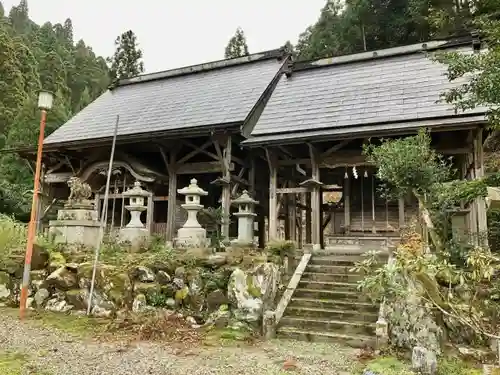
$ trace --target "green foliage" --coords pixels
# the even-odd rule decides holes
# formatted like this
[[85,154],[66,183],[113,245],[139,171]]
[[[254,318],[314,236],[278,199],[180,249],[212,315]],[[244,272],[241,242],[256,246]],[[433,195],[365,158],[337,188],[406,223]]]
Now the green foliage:
[[410,375],[414,374],[411,370],[408,364],[394,357],[379,357],[368,362],[365,367],[364,370],[372,371],[376,374],[393,375]]
[[113,58],[108,58],[108,62],[111,66],[109,74],[112,82],[122,79],[134,77],[144,72],[144,65],[142,60],[143,54],[142,50],[139,47],[136,36],[132,30],[128,30],[116,38],[115,43],[115,52]]
[[[74,46],[72,21],[68,19],[62,24],[52,24],[48,22],[40,26],[29,19],[27,0],[21,0],[18,6],[14,6],[6,18],[2,7],[0,11],[0,148],[35,147],[38,137],[40,114],[37,104],[39,89],[50,90],[55,94],[54,105],[48,115],[46,133],[49,134],[95,98],[101,94],[108,84],[108,69],[103,58],[97,57],[92,50],[81,40]],[[25,161],[10,153],[2,152],[0,156],[0,212],[14,215],[18,218],[26,220],[29,209],[33,182],[32,172]]]
[[[415,291],[424,302],[433,306],[434,310],[444,317],[445,324],[450,336],[457,334],[460,340],[470,340],[472,336],[481,340],[491,335],[496,335],[496,325],[498,306],[498,297],[495,292],[498,288],[497,280],[493,277],[500,269],[500,259],[493,255],[488,248],[473,247],[465,256],[465,262],[461,267],[452,263],[448,251],[437,253],[424,253],[420,236],[415,233],[411,233],[404,237],[401,244],[394,253],[394,261],[382,267],[373,267],[375,254],[369,254],[366,259],[356,264],[355,270],[364,272],[366,276],[358,285],[364,291],[375,301],[385,300],[388,305],[400,301],[401,297],[407,296],[410,289]],[[457,323],[460,327],[458,334],[456,329]],[[466,337],[471,331],[472,335]]]
[[0,258],[4,259],[8,257],[13,254],[18,254],[19,250],[24,251],[24,247],[26,242],[26,226],[16,221],[12,217],[0,214]]
[[271,241],[266,245],[266,249],[270,254],[274,255],[279,256],[282,258],[286,256],[290,257],[294,255],[296,250],[295,243],[292,241]]
[[364,147],[364,153],[367,157],[369,162],[374,163],[377,167],[377,176],[380,180],[384,181],[391,190],[392,194],[401,197],[406,196],[415,192],[421,195],[429,193],[434,185],[445,182],[450,176],[450,167],[448,162],[435,152],[431,145],[431,139],[429,134],[422,129],[417,136],[391,140],[383,140],[381,145],[369,144]]
[[483,16],[474,20],[475,25],[481,30],[483,38],[488,49],[474,54],[465,54],[457,52],[439,54],[435,59],[448,65],[447,73],[450,81],[460,83],[460,84],[441,95],[447,103],[453,103],[458,111],[462,111],[484,107],[488,110],[489,123],[491,127],[498,129],[500,125],[500,72],[498,68],[500,61],[500,21]]
[[244,56],[249,54],[249,52],[244,33],[242,29],[238,27],[236,31],[234,36],[230,39],[226,47],[224,55],[226,59],[234,58]]

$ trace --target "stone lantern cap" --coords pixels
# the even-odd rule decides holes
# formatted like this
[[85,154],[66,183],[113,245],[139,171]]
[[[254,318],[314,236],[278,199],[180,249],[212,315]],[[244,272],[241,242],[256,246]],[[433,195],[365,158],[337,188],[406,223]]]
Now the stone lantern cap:
[[204,190],[197,185],[197,181],[194,177],[190,182],[190,185],[181,189],[178,189],[178,193],[183,195],[204,196],[208,195],[208,192]]
[[142,190],[141,185],[139,181],[136,181],[133,188],[129,189],[123,193],[124,196],[133,197],[145,197],[149,196],[149,193],[143,189]]
[[232,204],[238,205],[249,204],[254,205],[259,203],[259,201],[254,200],[249,194],[247,190],[242,191],[242,195],[236,199],[235,198],[232,202]]

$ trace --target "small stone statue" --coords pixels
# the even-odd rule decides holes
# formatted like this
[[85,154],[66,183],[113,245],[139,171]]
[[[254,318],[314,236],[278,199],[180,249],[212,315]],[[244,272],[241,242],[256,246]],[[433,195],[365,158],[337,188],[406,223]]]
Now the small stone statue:
[[67,183],[70,189],[70,194],[68,198],[68,204],[79,203],[83,203],[89,200],[91,193],[91,188],[89,184],[81,181],[81,179],[77,177],[71,177]]

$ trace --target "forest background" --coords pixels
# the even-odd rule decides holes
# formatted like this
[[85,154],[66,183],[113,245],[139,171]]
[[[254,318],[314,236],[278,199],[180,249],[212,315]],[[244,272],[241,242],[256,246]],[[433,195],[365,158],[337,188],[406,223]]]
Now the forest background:
[[[110,57],[97,56],[83,40],[75,41],[73,37],[73,25],[70,17],[62,23],[38,25],[29,18],[28,0],[22,0],[6,14],[0,0],[0,213],[12,214],[21,220],[28,220],[33,182],[32,166],[26,161],[9,151],[20,147],[35,147],[38,138],[39,114],[37,99],[39,89],[49,90],[55,94],[54,105],[48,117],[46,136],[52,132],[105,91],[114,80],[136,75],[144,71],[141,51],[135,34],[130,29],[117,37],[115,54]],[[328,0],[319,12],[318,21],[307,28],[299,37],[295,46],[288,41],[283,41],[297,60],[305,60],[410,44],[439,38],[466,34],[476,29],[484,28],[487,33],[500,35],[497,19],[498,0],[347,0],[343,2]],[[238,29],[225,48],[221,45],[221,57],[231,58],[250,53],[243,30]],[[487,103],[493,108],[498,101],[498,95]],[[494,93],[500,92],[500,80],[496,80]],[[446,98],[453,102],[460,102],[460,97]],[[478,97],[472,105],[483,104]],[[499,53],[494,63],[498,62]]]

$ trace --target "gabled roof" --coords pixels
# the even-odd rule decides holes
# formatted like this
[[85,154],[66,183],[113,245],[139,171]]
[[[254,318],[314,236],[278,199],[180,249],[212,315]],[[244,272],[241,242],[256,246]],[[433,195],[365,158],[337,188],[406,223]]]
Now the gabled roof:
[[121,81],[115,88],[107,91],[66,123],[56,130],[46,139],[45,144],[56,145],[112,138],[117,115],[120,115],[118,137],[174,132],[181,132],[185,130],[216,127],[242,125],[269,85],[277,75],[283,64],[284,52],[280,49],[254,54],[239,58],[225,60],[141,76]]
[[[453,106],[439,101],[442,93],[453,86],[445,75],[445,66],[433,61],[427,54],[433,50],[447,48],[458,48],[455,44],[445,41],[437,41],[424,44],[414,45],[302,63],[295,63],[286,74],[282,75],[250,137],[244,144],[253,145],[276,142],[322,138],[326,136],[339,137],[351,136],[370,133],[375,134],[379,131],[394,131],[422,126],[432,126],[434,119],[437,124],[451,123],[445,119],[463,117],[469,114],[481,114],[474,119],[484,120],[484,109],[456,114]],[[472,52],[472,45],[469,38],[468,46],[460,47]]]

